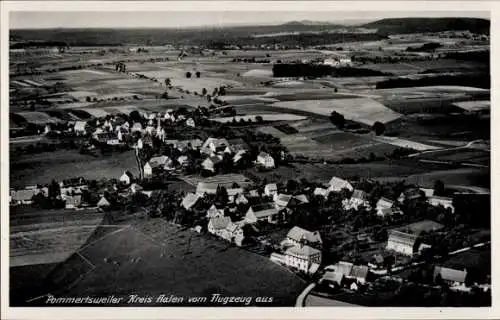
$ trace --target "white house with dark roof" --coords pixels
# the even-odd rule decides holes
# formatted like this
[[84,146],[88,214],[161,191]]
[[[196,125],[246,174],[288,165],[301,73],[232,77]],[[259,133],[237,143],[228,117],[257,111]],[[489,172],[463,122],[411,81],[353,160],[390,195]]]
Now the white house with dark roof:
[[119,179],[120,182],[126,185],[130,185],[131,182],[133,178],[133,176],[131,172],[127,170],[128,171],[125,171]]
[[206,217],[208,218],[219,217],[223,217],[224,215],[224,209],[217,208],[214,203],[207,211]]
[[265,152],[260,152],[258,156],[257,157],[256,162],[259,166],[260,165],[265,168],[270,169],[275,167],[275,161],[273,157],[267,153]]
[[303,243],[306,243],[311,245],[320,246],[322,245],[322,240],[320,235],[318,231],[311,232],[300,227],[296,226],[289,231],[285,240],[285,244],[288,243],[294,245],[299,245]]
[[306,245],[295,245],[285,250],[285,265],[299,270],[308,273],[313,265],[321,265],[322,255],[321,251],[310,246]]
[[353,192],[354,188],[349,181],[336,177],[332,177],[328,184],[328,191],[333,192],[339,192],[345,189],[346,189]]
[[203,169],[211,172],[215,172],[217,170],[217,166],[222,160],[220,157],[216,156],[208,156],[201,164],[201,165]]
[[418,237],[418,235],[397,230],[389,230],[387,243],[386,250],[393,251],[406,255],[410,256],[414,254],[416,249],[416,244]]
[[350,199],[344,199],[342,203],[345,210],[349,210],[352,209],[358,210],[362,206],[369,210],[371,206],[368,200],[366,192],[357,189],[353,191],[353,192]]
[[225,149],[229,146],[229,142],[225,139],[223,138],[217,139],[219,138],[208,138],[203,144],[200,149],[200,152],[204,154],[214,154],[219,152],[223,153]]
[[247,212],[245,216],[245,222],[252,224],[261,221],[265,221],[271,223],[276,223],[279,212],[275,207],[270,204],[250,207]]
[[273,196],[277,194],[278,193],[278,189],[276,183],[269,183],[271,184],[267,184],[264,188],[264,194],[267,196]]
[[152,157],[144,166],[144,175],[145,177],[149,177],[153,176],[155,170],[162,170],[168,162],[170,160],[169,157],[163,155],[161,156]]

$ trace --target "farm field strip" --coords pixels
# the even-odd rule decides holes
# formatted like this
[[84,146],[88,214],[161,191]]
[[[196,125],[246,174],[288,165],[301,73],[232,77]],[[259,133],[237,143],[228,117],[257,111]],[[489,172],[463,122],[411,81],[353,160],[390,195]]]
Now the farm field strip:
[[[306,119],[308,117],[291,114],[285,114],[279,113],[281,114],[261,114],[263,121],[293,121]],[[240,121],[242,119],[246,121],[251,120],[255,122],[258,115],[252,115],[243,115],[231,117],[226,117],[214,118],[210,119],[217,122],[226,123],[232,122],[234,118],[236,121]]]
[[400,138],[394,137],[377,136],[377,137],[372,138],[374,139],[381,142],[394,145],[395,146],[400,147],[411,148],[419,151],[432,150],[437,150],[442,148],[417,142]]
[[240,174],[224,174],[206,178],[199,176],[180,176],[179,178],[192,185],[196,187],[200,182],[214,184],[218,184],[226,186],[230,186],[234,183],[238,183],[241,187],[242,186],[250,183],[250,180],[244,176]]

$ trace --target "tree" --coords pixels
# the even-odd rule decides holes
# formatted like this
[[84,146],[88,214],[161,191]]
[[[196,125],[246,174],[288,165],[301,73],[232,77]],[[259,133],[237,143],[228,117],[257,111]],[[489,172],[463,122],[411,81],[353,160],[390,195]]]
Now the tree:
[[444,195],[445,191],[445,187],[444,182],[440,180],[436,180],[434,183],[434,195],[439,196],[440,196]]
[[262,123],[263,121],[263,117],[259,115],[255,117],[255,119],[258,123]]
[[161,95],[162,99],[168,99],[169,97],[167,92],[165,92]]
[[204,97],[207,93],[207,90],[208,89],[204,88],[202,90],[202,94]]
[[137,110],[133,110],[135,111],[130,112],[129,117],[130,120],[133,121],[140,121],[142,119],[141,116]]
[[171,79],[170,78],[166,78],[165,81],[165,86],[167,87],[171,86]]
[[200,78],[201,74],[201,72],[197,71],[196,73],[196,77],[199,78]]
[[186,78],[191,78],[192,75],[191,72],[189,72],[189,71],[185,73]]
[[220,96],[224,96],[226,94],[225,87],[221,86],[218,91],[218,93]]
[[385,125],[382,123],[378,121],[377,121],[373,124],[372,129],[376,135],[380,135],[384,133],[385,131]]
[[332,123],[340,129],[343,129],[345,125],[345,119],[343,115],[335,111],[333,111],[330,116],[330,119]]

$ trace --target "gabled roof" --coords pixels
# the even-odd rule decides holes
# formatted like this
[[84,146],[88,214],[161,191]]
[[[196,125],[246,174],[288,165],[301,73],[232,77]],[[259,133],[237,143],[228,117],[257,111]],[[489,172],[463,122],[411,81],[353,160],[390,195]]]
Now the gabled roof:
[[131,179],[133,178],[133,174],[129,171],[128,170],[124,172],[122,176],[123,178],[123,176],[127,176]]
[[248,209],[247,214],[252,213],[253,213],[255,217],[259,219],[269,217],[278,214],[278,210],[273,206],[268,204],[264,204],[266,205],[254,206]]
[[231,222],[231,221],[230,217],[224,216],[220,216],[222,217],[212,217],[209,222],[212,226],[214,229],[218,230],[225,229]]
[[169,159],[170,158],[164,155],[160,155],[162,156],[157,156],[153,157],[148,161],[149,165],[153,168],[159,167],[165,165],[168,161]]
[[321,251],[311,247],[307,245],[296,245],[298,246],[293,246],[287,249],[285,252],[286,255],[290,255],[298,257],[310,257],[317,254],[321,253]]
[[229,196],[234,196],[238,194],[242,194],[243,193],[243,189],[241,188],[230,188],[225,190],[227,190],[228,197]]
[[188,210],[193,207],[200,198],[200,196],[196,194],[190,193],[188,193],[184,198],[181,203],[182,206],[187,210]]
[[336,272],[328,271],[323,275],[322,279],[327,281],[331,281],[331,282],[340,284],[342,281],[344,277],[344,275],[340,272]]
[[341,261],[334,265],[334,269],[336,273],[337,272],[343,274],[344,276],[348,276],[350,275],[354,265],[353,264],[353,263],[342,261]]
[[298,200],[302,203],[309,203],[309,200],[308,200],[306,195],[302,194],[298,195],[297,195],[292,198],[294,198]]
[[413,247],[418,237],[418,235],[403,232],[396,230],[389,230],[388,241],[393,241],[399,243],[405,244]]
[[276,204],[283,207],[286,207],[289,203],[293,196],[285,194],[280,194],[276,197],[275,202]]
[[352,269],[350,275],[352,277],[365,279],[367,277],[369,269],[367,266],[362,266],[355,265]]
[[316,232],[312,232],[304,229],[297,226],[295,226],[288,232],[287,237],[288,238],[293,240],[299,242],[304,239],[309,242],[313,243],[317,242],[322,243],[321,237],[317,231]]
[[341,190],[345,188],[350,189],[351,191],[352,187],[351,184],[346,180],[336,177],[332,177],[330,181],[329,182],[329,186],[334,190]]
[[329,192],[328,191],[327,189],[317,187],[314,191],[314,195],[316,195],[327,196]]
[[31,199],[37,192],[37,190],[35,189],[24,189],[22,190],[14,190],[10,192],[10,197],[11,195],[12,200],[17,201],[26,201],[31,200]]
[[439,274],[443,280],[448,281],[458,282],[462,283],[465,282],[466,277],[468,273],[464,270],[457,270],[449,268],[436,266],[434,270],[434,278]]
[[277,190],[277,184],[275,183],[269,183],[271,184],[266,184],[265,189],[273,191]]
[[109,206],[110,204],[110,203],[103,195],[99,201],[98,200],[97,206],[100,207]]
[[268,153],[264,152],[260,152],[258,156],[260,158],[265,158],[270,157],[272,158]]
[[376,205],[377,208],[382,209],[386,208],[390,208],[394,205],[394,201],[391,200],[383,197],[381,197],[378,201]]
[[365,201],[367,200],[367,196],[366,192],[363,191],[358,189],[355,189],[352,194],[351,199],[357,199]]
[[199,194],[207,193],[208,194],[215,194],[217,190],[218,185],[214,183],[211,183],[199,182],[196,189],[196,193]]

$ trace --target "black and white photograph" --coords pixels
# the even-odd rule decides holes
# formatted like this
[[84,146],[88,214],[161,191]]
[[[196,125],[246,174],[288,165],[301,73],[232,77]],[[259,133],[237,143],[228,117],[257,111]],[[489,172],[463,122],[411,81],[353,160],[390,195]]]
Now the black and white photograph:
[[119,5],[113,10],[21,10],[8,12],[8,78],[2,105],[3,135],[2,160],[9,164],[2,185],[2,215],[8,225],[6,244],[9,307],[298,307],[492,307],[491,188],[491,87],[490,60],[491,12],[487,10],[425,10],[421,11],[309,10],[305,3],[302,10],[207,10],[167,10],[125,10]]

